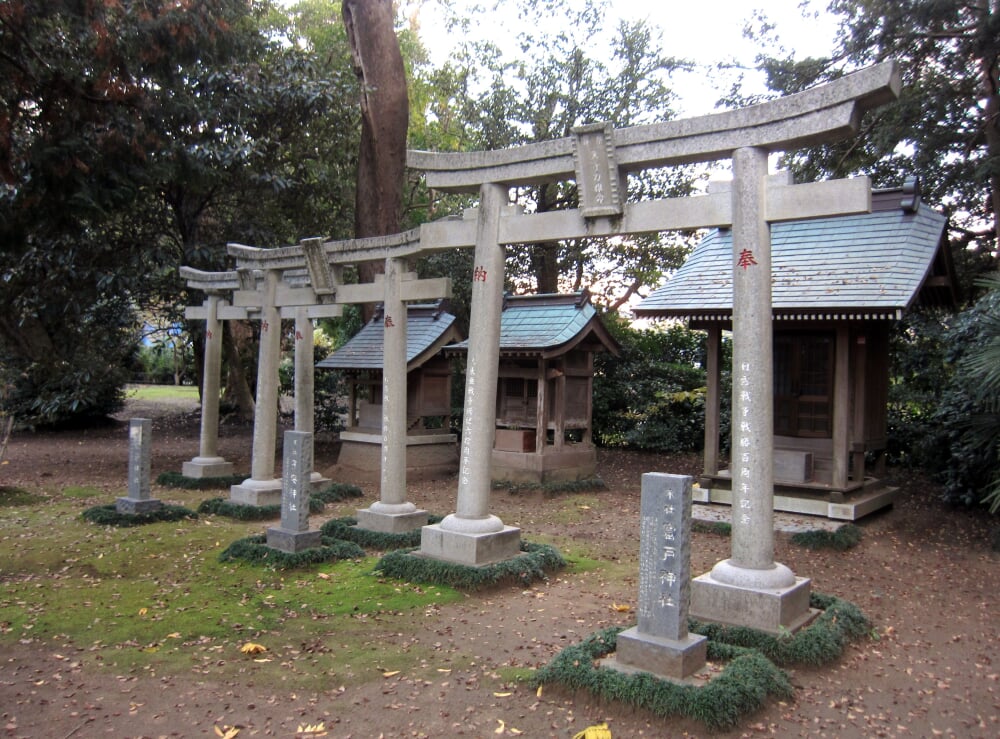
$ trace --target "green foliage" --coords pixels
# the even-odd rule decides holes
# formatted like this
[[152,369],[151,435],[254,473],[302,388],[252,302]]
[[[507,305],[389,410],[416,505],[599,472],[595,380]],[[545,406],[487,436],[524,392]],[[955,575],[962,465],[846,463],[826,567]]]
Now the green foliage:
[[602,445],[675,452],[703,449],[706,381],[705,366],[705,335],[676,324],[664,329],[632,329],[622,320],[606,314],[605,322],[622,347],[621,355],[599,354],[595,359],[594,402],[593,416],[594,438]]
[[1000,382],[998,366],[1000,362],[1000,278],[994,276],[980,282],[988,290],[973,306],[960,315],[947,335],[948,345],[946,361],[958,367],[948,384],[944,386],[934,420],[936,433],[934,437],[943,449],[939,474],[945,485],[945,500],[966,505],[986,503],[992,512],[1000,511]]
[[839,527],[833,532],[825,530],[814,530],[796,533],[792,535],[790,542],[811,550],[826,549],[833,549],[837,551],[846,551],[860,544],[862,536],[861,528],[853,524],[846,524]]
[[504,490],[512,494],[520,494],[532,492],[540,492],[547,496],[553,496],[608,489],[606,483],[599,478],[595,477],[584,480],[579,480],[543,483],[516,483],[508,481],[493,480],[491,487],[495,490]]
[[732,525],[726,522],[716,521],[709,522],[700,520],[692,520],[692,531],[727,537],[731,536],[732,530]]
[[820,666],[838,659],[848,643],[869,633],[872,624],[854,604],[828,595],[813,593],[810,600],[811,607],[823,611],[813,623],[794,634],[787,634],[777,637],[751,628],[692,622],[689,628],[693,632],[707,636],[710,640],[759,651],[772,661],[781,666],[804,665]]
[[211,489],[226,489],[235,484],[240,484],[246,479],[246,475],[236,475],[216,477],[192,478],[186,477],[180,473],[167,471],[157,476],[156,484],[171,488],[200,490]]
[[267,546],[266,535],[257,535],[236,540],[219,555],[220,562],[240,561],[255,565],[263,565],[275,570],[287,570],[346,559],[358,559],[365,556],[364,550],[355,544],[325,537],[321,539],[321,546],[309,548],[298,552],[286,552]]
[[147,310],[179,318],[179,305],[188,300],[175,269],[182,263],[210,270],[222,264],[227,240],[270,246],[298,239],[304,233],[345,233],[349,228],[357,113],[353,102],[354,77],[346,63],[340,70],[328,64],[343,56],[327,55],[312,60],[299,45],[268,38],[261,30],[268,4],[228,0],[183,5],[159,0],[143,3],[12,2],[6,3],[0,30],[0,132],[0,274],[0,365],[15,387],[9,406],[22,423],[51,423],[105,415],[118,409],[137,338],[135,312]]
[[88,508],[81,514],[83,519],[95,525],[121,527],[133,527],[169,521],[176,521],[184,519],[193,519],[198,517],[197,513],[182,506],[164,504],[159,508],[153,511],[135,514],[118,512],[116,504],[108,504]]
[[385,555],[376,566],[375,571],[387,576],[411,582],[430,583],[445,585],[461,589],[478,589],[516,582],[524,586],[547,579],[547,573],[564,568],[567,564],[556,549],[548,545],[528,543],[521,541],[522,554],[511,559],[476,567],[447,562],[413,555],[413,550],[395,550]]
[[[313,403],[314,425],[316,430],[334,432],[343,430],[347,408],[343,401],[347,394],[346,384],[340,371],[321,370],[315,373],[313,387],[314,399]],[[345,324],[326,322],[313,330],[313,364],[324,359],[347,340],[339,333]],[[279,390],[282,394],[294,395],[294,358],[290,356],[284,358],[279,367]]]
[[[321,526],[320,530],[324,536],[353,542],[363,547],[383,551],[412,548],[420,546],[421,532],[419,528],[411,531],[398,533],[381,532],[357,528],[357,520],[351,516],[329,520]],[[428,523],[433,524],[442,521],[442,516],[428,516]]]
[[356,485],[345,483],[337,483],[335,482],[330,484],[323,489],[310,495],[310,500],[316,500],[325,504],[341,502],[348,499],[355,499],[363,496],[363,491]]
[[[671,72],[685,63],[664,53],[656,30],[643,22],[624,22],[613,28],[606,23],[608,0],[516,0],[495,13],[482,6],[465,6],[451,21],[465,39],[446,66],[428,78],[425,91],[415,100],[414,115],[433,121],[424,133],[442,150],[479,150],[498,149],[569,136],[576,125],[606,121],[619,128],[673,118],[673,93],[665,83]],[[588,239],[510,247],[507,264],[508,284],[517,292],[554,292],[588,287],[600,302],[617,308],[642,287],[657,284],[668,269],[679,266],[691,245],[685,235],[673,233],[624,240]],[[684,167],[629,177],[628,197],[679,195],[690,193],[693,177]],[[517,188],[512,195],[534,213],[577,207],[578,195],[575,183],[567,182]],[[479,23],[491,30],[485,36],[467,32]]]
[[701,722],[714,731],[735,727],[742,718],[760,708],[769,697],[790,698],[794,691],[788,677],[777,665],[825,665],[840,657],[846,643],[867,634],[871,625],[855,605],[834,597],[813,593],[810,605],[824,611],[814,623],[792,636],[776,637],[748,628],[691,623],[690,630],[708,637],[708,660],[728,663],[722,673],[703,686],[685,685],[663,680],[644,672],[629,674],[597,666],[596,661],[614,652],[621,627],[611,627],[561,651],[551,662],[536,673],[534,680],[537,685],[558,683],[572,690],[585,689],[600,698],[646,709],[660,717],[684,716]]

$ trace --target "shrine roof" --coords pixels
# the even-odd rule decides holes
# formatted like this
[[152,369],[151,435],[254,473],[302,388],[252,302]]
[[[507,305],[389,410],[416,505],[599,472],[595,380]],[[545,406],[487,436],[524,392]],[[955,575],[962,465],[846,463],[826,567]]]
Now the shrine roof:
[[[772,271],[772,305],[775,319],[898,319],[917,299],[940,304],[954,304],[954,282],[945,233],[947,218],[920,201],[918,189],[873,192],[871,213],[778,223],[771,225]],[[718,228],[705,237],[670,280],[644,300],[634,311],[637,316],[683,318],[694,322],[732,319],[733,251],[732,230]]]
[[[449,343],[461,337],[455,324],[455,316],[442,310],[438,305],[410,305],[407,310],[407,371],[420,367]],[[347,343],[316,364],[316,368],[325,369],[356,370],[383,370],[383,362],[385,318],[380,309],[370,322]]]
[[[506,296],[501,316],[500,343],[501,355],[541,356],[546,357],[559,356],[579,346],[590,351],[609,351],[618,354],[621,348],[604,326],[594,306],[590,302],[586,291],[578,293]],[[468,340],[448,346],[449,352],[464,352],[468,350]]]

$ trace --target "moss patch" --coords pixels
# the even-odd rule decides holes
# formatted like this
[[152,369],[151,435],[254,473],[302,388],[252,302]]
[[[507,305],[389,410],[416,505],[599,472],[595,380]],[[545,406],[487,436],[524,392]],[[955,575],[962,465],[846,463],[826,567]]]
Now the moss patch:
[[[408,532],[394,533],[380,532],[357,528],[357,520],[351,516],[330,520],[323,524],[320,530],[324,536],[340,539],[353,542],[363,547],[383,551],[402,549],[411,549],[420,545],[421,537],[421,532],[420,528]],[[432,524],[441,522],[442,516],[428,516],[428,522]]]
[[795,533],[790,540],[795,544],[811,550],[826,549],[833,549],[839,551],[845,551],[856,546],[862,541],[862,529],[854,524],[844,524],[832,532],[824,530],[817,530]]
[[365,552],[356,544],[327,537],[322,537],[321,546],[309,548],[298,552],[286,552],[270,547],[266,543],[266,535],[256,535],[235,541],[221,553],[219,558],[221,562],[240,561],[282,570],[346,559],[364,558]]
[[175,471],[167,471],[157,476],[156,480],[157,484],[170,488],[200,490],[209,489],[225,489],[233,485],[240,484],[246,479],[246,475],[237,475],[197,478],[186,477]]

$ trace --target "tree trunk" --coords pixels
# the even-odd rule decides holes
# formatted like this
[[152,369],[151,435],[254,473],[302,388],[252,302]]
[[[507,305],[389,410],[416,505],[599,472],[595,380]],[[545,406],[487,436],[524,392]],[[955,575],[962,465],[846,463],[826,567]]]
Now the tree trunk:
[[[404,184],[408,114],[408,99],[404,65],[394,26],[394,14],[391,0],[343,0],[342,13],[356,73],[361,84],[361,99],[362,127],[358,165],[355,212],[355,237],[388,235],[399,232]],[[359,280],[370,283],[385,267],[380,261],[359,265]],[[366,323],[371,317],[374,306],[366,305],[362,311]]]
[[240,342],[237,336],[241,331],[242,325],[235,321],[225,321],[223,332],[223,351],[225,355],[228,372],[225,387],[225,400],[237,407],[237,415],[241,420],[248,421],[253,419],[255,411],[255,400],[247,379],[239,346]]

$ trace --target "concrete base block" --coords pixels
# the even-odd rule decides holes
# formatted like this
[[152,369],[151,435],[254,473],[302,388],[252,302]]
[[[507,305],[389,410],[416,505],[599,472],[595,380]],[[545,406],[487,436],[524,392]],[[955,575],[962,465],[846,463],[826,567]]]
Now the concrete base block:
[[617,644],[614,663],[607,666],[614,668],[632,668],[672,680],[683,680],[705,667],[707,651],[707,637],[695,634],[688,634],[684,640],[667,639],[639,632],[637,628],[633,627],[619,634],[617,638]]
[[428,512],[424,510],[419,510],[403,513],[387,513],[365,509],[360,509],[356,512],[357,524],[356,528],[384,533],[396,534],[409,532],[427,525],[428,521]]
[[268,481],[245,480],[242,484],[230,486],[230,501],[238,504],[258,506],[280,505],[282,501],[282,480],[277,479]]
[[221,457],[197,457],[182,464],[182,475],[189,478],[200,479],[218,477],[228,477],[234,474],[234,465]]
[[283,529],[279,527],[268,527],[266,534],[266,544],[270,547],[288,553],[296,553],[306,549],[318,547],[321,543],[321,534],[320,530],[299,532]]
[[473,533],[459,532],[442,529],[439,524],[424,526],[422,530],[420,555],[469,566],[478,566],[511,559],[520,555],[520,528],[504,525],[501,531],[485,533]]
[[689,616],[698,620],[752,628],[775,635],[799,630],[810,622],[818,614],[809,607],[811,581],[807,578],[796,577],[794,584],[786,588],[770,589],[755,589],[721,583],[712,578],[711,572],[692,579]]
[[157,499],[137,499],[125,497],[121,497],[116,500],[116,509],[119,514],[143,514],[158,510],[162,507],[162,502]]

